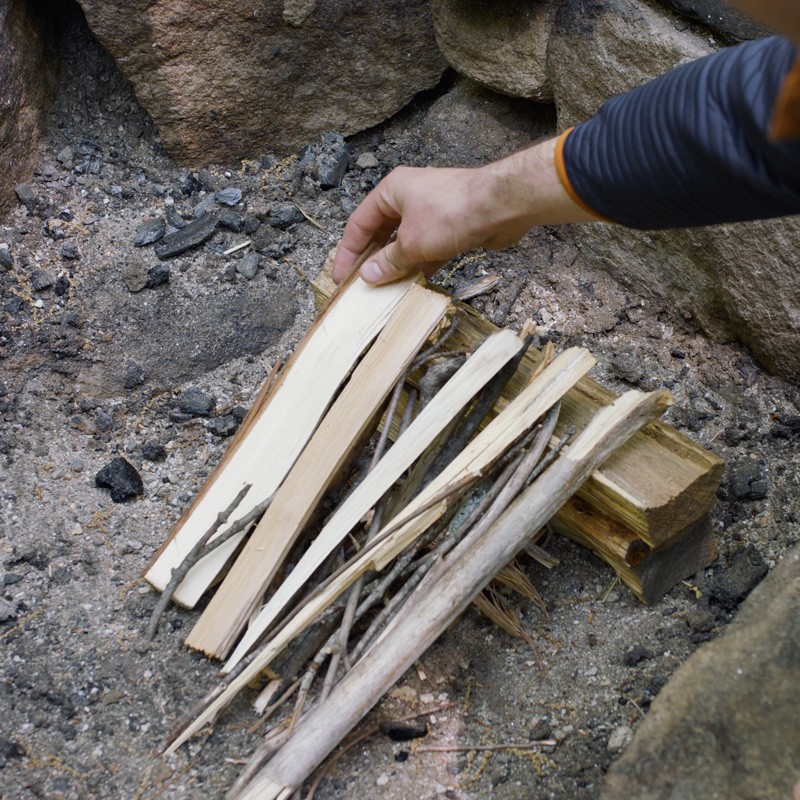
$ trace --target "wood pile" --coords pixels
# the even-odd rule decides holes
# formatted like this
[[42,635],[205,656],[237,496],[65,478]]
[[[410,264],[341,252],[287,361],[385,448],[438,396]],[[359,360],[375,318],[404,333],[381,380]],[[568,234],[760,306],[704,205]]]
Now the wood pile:
[[[594,550],[647,603],[710,562],[714,549],[708,515],[722,471],[722,461],[655,419],[672,402],[667,393],[627,393],[618,399],[585,377],[595,360],[584,348],[534,350],[530,331],[497,330],[469,308],[412,279],[375,289],[355,278],[336,293],[282,371],[274,370],[225,456],[152,561],[144,577],[163,594],[150,625],[151,636],[169,599],[190,608],[213,586],[213,595],[187,638],[187,645],[225,661],[221,683],[180,726],[166,748],[169,753],[207,725],[253,680],[267,680],[254,705],[262,719],[276,718],[230,795],[247,799],[289,797],[414,661],[497,576],[531,598],[537,595],[522,571],[508,565],[522,549],[549,566],[554,562],[536,543],[546,524]],[[314,288],[325,301],[333,288],[324,273]],[[482,595],[482,607],[492,611],[489,595]],[[369,455],[368,469],[355,469]]]

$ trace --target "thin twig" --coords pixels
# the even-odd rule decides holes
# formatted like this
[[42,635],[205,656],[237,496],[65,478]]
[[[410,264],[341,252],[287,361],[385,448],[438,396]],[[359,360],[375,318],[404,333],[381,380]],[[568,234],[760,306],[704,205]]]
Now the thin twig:
[[256,733],[275,711],[299,689],[303,679],[298,679],[289,686],[279,698],[268,707],[256,722],[247,729],[248,736]]
[[459,317],[453,317],[448,328],[443,332],[431,346],[416,356],[411,365],[410,371],[413,371],[421,366],[434,356],[438,355],[446,343],[458,329],[459,321]]
[[251,487],[251,484],[245,484],[227,508],[218,514],[216,520],[200,538],[178,567],[173,570],[169,581],[152,612],[145,635],[148,641],[152,640],[156,632],[160,619],[178,586],[190,570],[203,555],[203,551],[213,535],[227,522],[228,518],[239,505]]
[[296,203],[294,203],[295,206],[309,223],[323,232],[328,233],[328,230],[313,218],[301,207]]
[[496,373],[494,377],[486,384],[458,429],[448,440],[437,456],[421,484],[421,489],[427,485],[465,448],[498,400],[509,381],[516,371],[532,340],[532,336],[527,334],[518,353]]

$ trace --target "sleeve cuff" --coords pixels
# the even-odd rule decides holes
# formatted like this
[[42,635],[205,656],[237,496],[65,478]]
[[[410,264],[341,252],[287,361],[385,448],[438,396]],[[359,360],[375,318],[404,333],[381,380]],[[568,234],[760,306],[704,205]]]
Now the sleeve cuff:
[[563,132],[558,138],[554,154],[555,166],[558,177],[564,189],[572,201],[574,203],[583,210],[595,217],[597,221],[601,221],[609,223],[614,223],[614,221],[604,216],[599,214],[582,199],[575,190],[569,178],[566,167],[564,155],[564,147],[566,140],[575,128],[571,127]]

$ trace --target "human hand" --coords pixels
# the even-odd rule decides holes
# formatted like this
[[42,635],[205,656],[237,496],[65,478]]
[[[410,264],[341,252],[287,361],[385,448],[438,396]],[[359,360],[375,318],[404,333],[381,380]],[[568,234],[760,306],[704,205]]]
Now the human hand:
[[498,249],[514,244],[535,225],[588,220],[594,218],[572,202],[560,182],[554,166],[555,139],[550,139],[500,161],[475,169],[398,167],[373,189],[349,219],[334,261],[333,278],[338,284],[347,277],[372,243],[382,248],[360,267],[360,275],[366,282],[376,284],[388,283],[420,270],[429,277],[443,264],[463,251],[479,247]]

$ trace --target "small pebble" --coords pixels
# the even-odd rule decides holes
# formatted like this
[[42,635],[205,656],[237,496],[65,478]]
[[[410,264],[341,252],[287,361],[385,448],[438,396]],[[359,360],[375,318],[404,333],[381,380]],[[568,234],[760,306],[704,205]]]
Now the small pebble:
[[256,275],[258,273],[260,261],[260,256],[256,253],[251,252],[246,255],[236,263],[236,271],[248,280],[252,280]]
[[61,257],[66,260],[77,260],[80,256],[77,245],[73,242],[63,242],[60,248]]
[[31,290],[38,292],[53,287],[56,281],[55,277],[49,272],[45,270],[38,269],[33,272],[30,281]]
[[375,168],[379,166],[378,160],[374,154],[369,152],[361,154],[356,161],[356,166],[361,169]]
[[633,732],[630,727],[623,725],[616,728],[610,735],[607,745],[609,751],[614,752],[620,752],[626,747],[633,737]]

